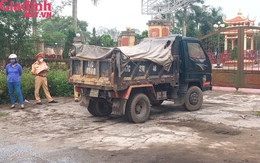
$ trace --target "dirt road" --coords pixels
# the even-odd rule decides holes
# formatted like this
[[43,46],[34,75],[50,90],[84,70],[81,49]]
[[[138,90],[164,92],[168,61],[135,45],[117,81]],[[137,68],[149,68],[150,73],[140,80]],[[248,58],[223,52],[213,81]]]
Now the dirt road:
[[135,124],[127,122],[123,117],[113,115],[101,118],[91,116],[87,111],[87,109],[82,107],[71,98],[57,98],[59,104],[48,104],[46,100],[42,106],[35,105],[33,101],[26,103],[26,109],[22,110],[16,109],[12,110],[7,106],[0,106],[0,163],[13,162],[32,162],[43,163],[47,162],[68,163],[98,162],[103,163],[130,163],[134,162],[149,163],[167,162],[186,163],[190,162],[209,163],[219,163],[223,162],[234,163],[241,163],[245,162],[256,163],[260,161],[260,118],[254,114],[260,110],[260,95],[256,94],[212,92],[204,92],[204,105],[199,111],[193,112],[189,112],[181,107],[173,107],[173,102],[164,102],[160,107],[153,107],[149,120],[145,123],[141,124]]

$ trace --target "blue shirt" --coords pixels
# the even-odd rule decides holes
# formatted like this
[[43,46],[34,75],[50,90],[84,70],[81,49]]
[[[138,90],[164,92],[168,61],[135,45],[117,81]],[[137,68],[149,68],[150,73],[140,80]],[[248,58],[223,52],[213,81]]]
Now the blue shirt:
[[7,82],[20,82],[20,77],[22,74],[22,68],[17,62],[13,68],[11,63],[8,64],[7,65],[5,69],[5,73],[7,76]]

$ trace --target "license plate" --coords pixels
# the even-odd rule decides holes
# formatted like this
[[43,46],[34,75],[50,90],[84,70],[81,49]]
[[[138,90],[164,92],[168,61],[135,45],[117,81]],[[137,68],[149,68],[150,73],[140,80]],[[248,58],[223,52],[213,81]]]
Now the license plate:
[[157,92],[156,98],[157,100],[166,99],[167,97],[167,92],[165,91],[160,91],[162,92]]
[[99,90],[97,89],[91,89],[90,92],[90,96],[93,97],[98,97],[99,93]]

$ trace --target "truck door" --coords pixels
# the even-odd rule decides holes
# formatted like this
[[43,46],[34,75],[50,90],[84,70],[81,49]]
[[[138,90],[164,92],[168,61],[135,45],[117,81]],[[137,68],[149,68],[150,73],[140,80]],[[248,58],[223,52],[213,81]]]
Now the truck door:
[[182,57],[184,57],[183,60],[185,60],[184,65],[182,65],[185,70],[183,70],[182,79],[189,82],[199,82],[202,86],[206,79],[208,81],[211,83],[211,66],[210,61],[208,57],[199,40],[192,40],[186,39],[188,40],[183,41],[184,53]]

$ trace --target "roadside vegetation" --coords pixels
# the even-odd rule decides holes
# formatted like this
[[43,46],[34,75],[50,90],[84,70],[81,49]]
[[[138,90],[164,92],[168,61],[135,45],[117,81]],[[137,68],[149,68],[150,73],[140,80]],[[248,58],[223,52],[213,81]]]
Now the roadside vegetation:
[[[48,84],[49,90],[52,96],[67,97],[73,97],[73,86],[67,83],[67,70],[63,69],[53,69],[51,68],[49,72],[47,74]],[[34,80],[35,76],[32,75],[29,68],[24,68],[23,70],[23,74],[21,77],[21,85],[22,93],[25,99],[28,100],[33,100],[34,98]],[[6,77],[3,69],[0,69],[0,105],[2,104],[6,104],[10,103],[10,100],[8,92],[7,83]],[[42,89],[40,89],[40,95],[42,98],[46,98]]]
[[260,117],[260,111],[255,111],[255,113],[254,114],[259,117]]
[[8,113],[0,112],[0,117],[3,117],[8,115]]

